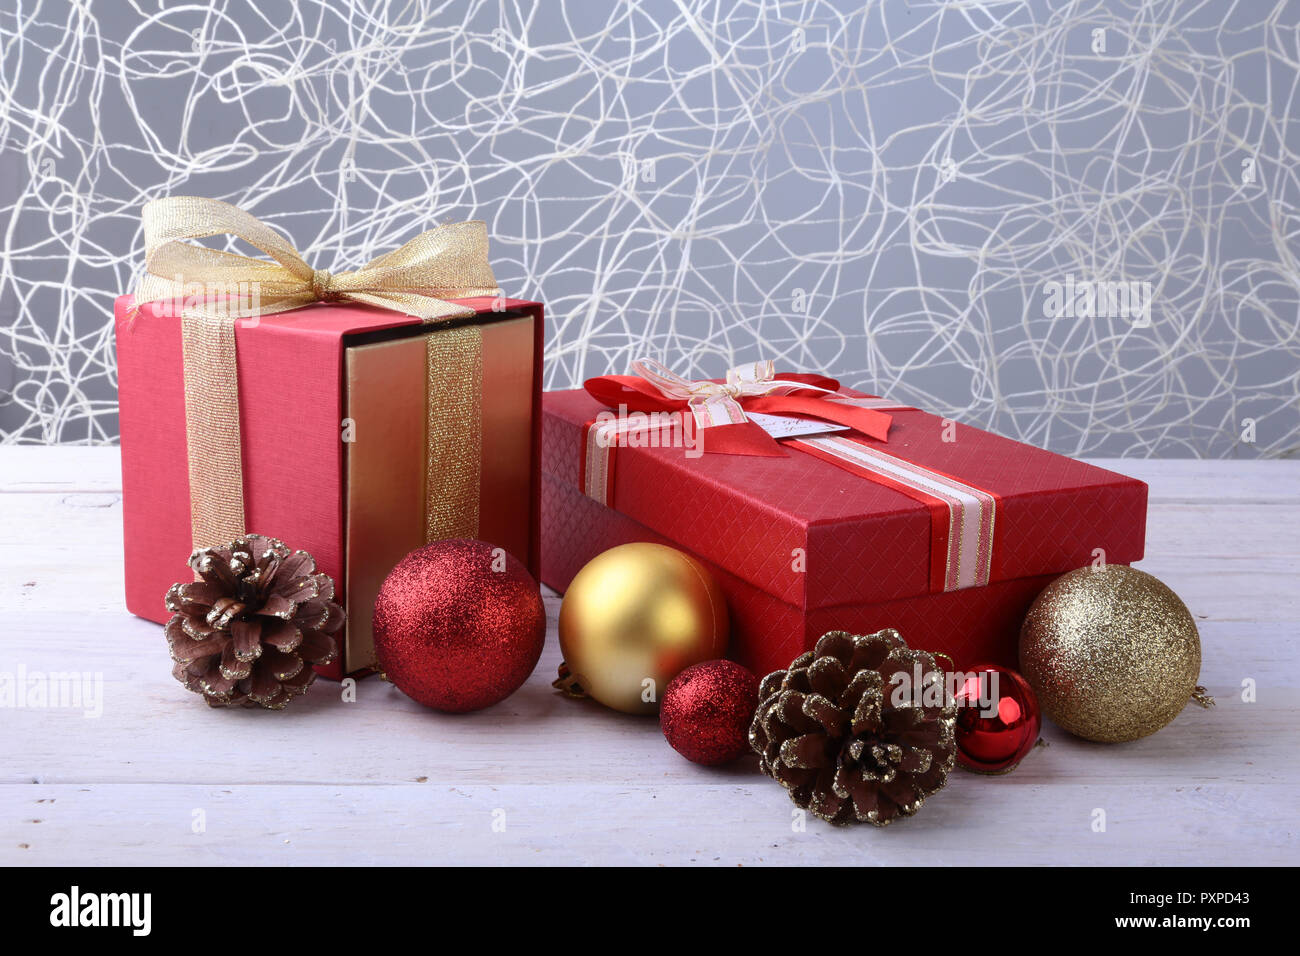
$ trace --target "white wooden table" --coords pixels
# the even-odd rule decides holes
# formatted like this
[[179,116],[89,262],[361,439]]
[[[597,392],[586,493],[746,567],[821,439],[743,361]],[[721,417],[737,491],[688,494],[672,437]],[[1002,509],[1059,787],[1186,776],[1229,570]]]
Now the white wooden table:
[[[1219,700],[1213,711],[1190,707],[1158,735],[1126,745],[1089,744],[1048,725],[1040,747],[1011,775],[989,778],[958,772],[916,817],[887,828],[792,827],[791,802],[748,758],[724,769],[697,768],[668,748],[656,722],[561,698],[549,687],[560,658],[553,627],[559,600],[547,598],[553,629],[538,669],[520,692],[488,711],[455,717],[426,710],[375,678],[360,682],[357,703],[342,703],[337,686],[322,680],[284,713],[212,710],[174,681],[160,626],[128,616],[122,601],[119,460],[116,449],[0,447],[0,673],[70,671],[103,673],[103,714],[95,719],[70,708],[0,708],[0,864],[341,864],[458,862],[545,864],[977,863],[1254,864],[1297,862],[1300,731],[1300,599],[1300,462],[1102,461],[1151,485],[1147,557],[1140,565],[1175,588],[1196,615],[1203,643],[1202,681]],[[1254,703],[1241,699],[1247,679],[1256,687]],[[1098,807],[1105,811],[1105,832],[1093,829]]]

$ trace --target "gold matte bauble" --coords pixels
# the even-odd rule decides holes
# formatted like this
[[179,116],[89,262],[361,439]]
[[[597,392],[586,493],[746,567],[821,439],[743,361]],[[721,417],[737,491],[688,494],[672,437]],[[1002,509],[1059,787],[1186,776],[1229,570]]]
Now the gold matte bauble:
[[616,710],[640,714],[655,714],[668,682],[687,666],[725,656],[729,625],[725,599],[709,571],[695,559],[671,547],[648,543],[630,543],[605,551],[586,564],[573,579],[563,599],[559,619],[559,636],[564,663],[556,686],[572,694],[587,695]]
[[1096,742],[1132,741],[1156,732],[1172,721],[1193,696],[1199,701],[1197,682],[1201,661],[1199,634],[1191,614],[1175,593],[1155,577],[1124,565],[1079,568],[1055,580],[1037,597],[1023,624],[1020,640],[1020,670],[1037,695],[1044,714],[1068,732]]

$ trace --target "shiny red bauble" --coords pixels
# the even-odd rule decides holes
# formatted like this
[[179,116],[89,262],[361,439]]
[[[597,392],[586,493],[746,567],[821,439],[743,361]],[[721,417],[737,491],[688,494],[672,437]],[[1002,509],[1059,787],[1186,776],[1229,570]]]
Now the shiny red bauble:
[[488,543],[466,539],[446,539],[419,548],[402,559],[384,581],[375,604],[373,626],[375,649],[381,671],[401,690],[419,703],[441,711],[462,712],[483,708],[499,702],[521,686],[537,665],[544,644],[546,619],[538,585],[520,561]]
[[755,675],[742,665],[726,660],[714,660],[693,665],[680,672],[667,686],[660,708],[661,729],[671,746],[688,760],[705,765],[717,765],[730,762],[749,749],[748,732],[757,707],[759,682]]
[[964,682],[956,688],[956,702],[959,709],[956,724],[957,759],[964,768],[981,773],[1003,773],[1011,771],[1036,744],[1041,728],[1041,715],[1035,694],[1025,679],[1015,671],[998,665],[983,664],[966,671]]

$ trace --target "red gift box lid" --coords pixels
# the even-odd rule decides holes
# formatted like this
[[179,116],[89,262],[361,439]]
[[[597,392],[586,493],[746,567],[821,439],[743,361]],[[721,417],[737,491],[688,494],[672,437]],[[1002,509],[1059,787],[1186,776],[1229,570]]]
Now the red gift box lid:
[[[791,605],[810,609],[893,600],[931,594],[931,507],[901,492],[793,448],[783,458],[712,454],[690,457],[679,447],[618,447],[610,497],[620,512]],[[893,420],[888,442],[868,444],[992,493],[997,499],[989,582],[1065,572],[1097,561],[1128,564],[1143,557],[1147,488],[1141,481],[917,410],[890,410]],[[547,392],[543,397],[543,471],[582,490],[583,447],[588,425],[606,408],[583,390]]]

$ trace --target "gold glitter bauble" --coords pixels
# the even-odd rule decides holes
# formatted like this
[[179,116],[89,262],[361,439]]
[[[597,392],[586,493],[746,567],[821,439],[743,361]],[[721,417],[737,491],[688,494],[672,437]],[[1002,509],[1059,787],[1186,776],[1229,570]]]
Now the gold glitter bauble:
[[695,559],[675,549],[652,543],[630,543],[605,551],[587,563],[573,579],[563,599],[559,619],[559,639],[565,663],[556,686],[569,692],[588,695],[613,709],[638,714],[655,714],[668,682],[687,666],[725,656],[729,626],[725,599],[710,573]]
[[1200,640],[1192,615],[1175,593],[1155,577],[1124,565],[1078,568],[1053,581],[1035,600],[1023,625],[1020,638],[1020,670],[1037,695],[1044,714],[1067,731],[1095,742],[1123,742],[1150,735],[1170,723],[1194,695],[1201,662]]

